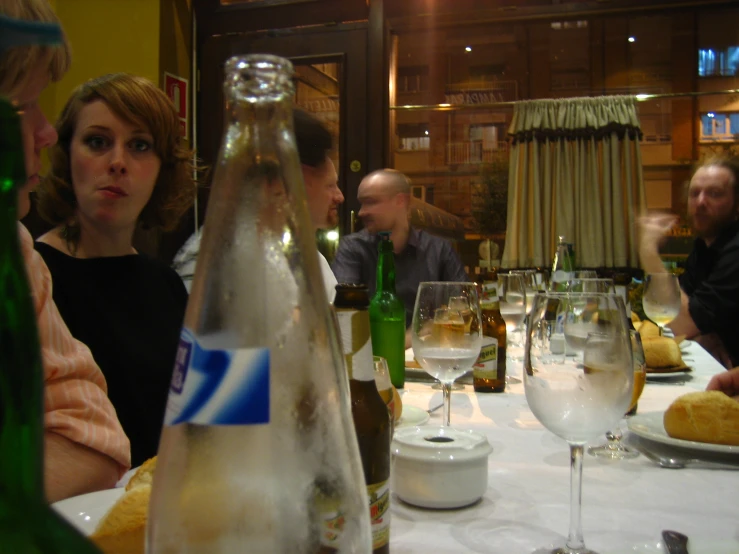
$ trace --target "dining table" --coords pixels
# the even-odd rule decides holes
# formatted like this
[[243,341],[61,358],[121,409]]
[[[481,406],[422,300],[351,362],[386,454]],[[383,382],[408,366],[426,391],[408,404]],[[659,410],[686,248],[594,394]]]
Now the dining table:
[[[487,464],[487,487],[481,499],[468,507],[440,510],[415,507],[393,495],[391,501],[391,534],[390,549],[393,554],[430,553],[544,553],[566,542],[570,512],[570,457],[568,444],[541,426],[528,406],[522,381],[522,362],[508,358],[507,365],[508,382],[504,393],[476,393],[470,383],[451,394],[451,427],[462,430],[472,430],[485,436],[493,449]],[[689,536],[689,554],[739,554],[739,448],[695,449],[630,433],[626,418],[620,424],[627,445],[656,452],[729,464],[729,469],[684,468],[666,469],[643,455],[625,460],[604,459],[585,454],[583,463],[582,526],[586,546],[601,554],[640,553],[664,553],[661,531],[674,530]],[[637,415],[659,414],[658,420],[674,399],[688,392],[704,390],[712,376],[726,370],[695,341],[684,341],[681,345],[684,361],[693,371],[666,376],[649,375],[638,405]],[[402,404],[427,411],[442,403],[442,392],[432,387],[432,383],[407,381],[401,393]],[[425,425],[442,426],[442,410],[434,410]],[[606,442],[603,434],[593,444]]]

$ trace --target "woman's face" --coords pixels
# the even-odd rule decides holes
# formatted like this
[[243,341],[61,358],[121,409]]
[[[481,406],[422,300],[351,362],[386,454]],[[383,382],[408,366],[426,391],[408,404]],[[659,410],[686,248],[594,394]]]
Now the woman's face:
[[39,96],[49,81],[48,71],[44,69],[38,69],[27,82],[25,86],[13,100],[19,111],[21,118],[21,127],[27,182],[18,190],[18,218],[20,219],[26,216],[30,209],[29,193],[39,184],[39,173],[41,169],[41,150],[55,144],[57,140],[57,132],[49,122],[39,106]]
[[147,129],[120,119],[110,109],[104,101],[96,100],[82,107],[78,115],[77,122],[70,146],[71,179],[77,203],[77,216],[81,224],[87,223],[98,229],[107,230],[134,228],[141,213],[151,197],[161,166],[161,160],[154,150],[153,137]]

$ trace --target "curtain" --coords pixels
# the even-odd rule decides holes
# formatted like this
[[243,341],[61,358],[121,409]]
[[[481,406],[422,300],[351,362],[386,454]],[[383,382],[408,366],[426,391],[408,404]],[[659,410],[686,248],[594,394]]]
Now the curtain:
[[639,142],[641,135],[633,97],[611,96],[607,97],[525,101],[516,104],[509,132],[512,142],[509,160],[508,213],[502,266],[506,268],[548,266],[552,261],[560,234],[573,243],[578,267],[639,267],[635,219],[647,211]]

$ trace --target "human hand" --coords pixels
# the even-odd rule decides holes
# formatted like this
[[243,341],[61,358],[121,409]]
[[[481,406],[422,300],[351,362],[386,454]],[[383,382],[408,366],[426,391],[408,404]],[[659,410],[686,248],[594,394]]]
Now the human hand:
[[637,221],[639,230],[640,242],[643,246],[651,246],[656,249],[664,240],[667,235],[677,222],[678,218],[673,214],[656,214],[640,217]]
[[723,392],[729,396],[735,396],[739,395],[739,367],[734,368],[713,376],[710,381],[706,389],[707,390],[715,390]]

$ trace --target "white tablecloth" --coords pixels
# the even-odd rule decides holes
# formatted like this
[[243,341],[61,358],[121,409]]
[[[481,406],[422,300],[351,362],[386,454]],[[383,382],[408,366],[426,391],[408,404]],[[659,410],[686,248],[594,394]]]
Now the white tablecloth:
[[[546,546],[564,544],[569,524],[569,452],[567,444],[542,427],[529,410],[521,383],[508,385],[504,394],[475,393],[470,385],[452,394],[452,426],[478,431],[486,435],[494,449],[489,459],[489,481],[487,491],[479,504],[456,510],[427,510],[406,505],[394,495],[392,504],[391,550],[393,554],[418,553],[529,553]],[[641,456],[633,460],[605,461],[586,454],[584,459],[582,522],[586,545],[602,554],[628,552],[663,553],[659,543],[662,529],[677,529],[690,537],[691,554],[739,553],[739,471],[722,471],[699,469],[664,470]],[[685,361],[695,369],[688,377],[674,381],[648,382],[639,403],[639,413],[664,410],[675,397],[693,390],[703,390],[711,376],[725,370],[696,343],[689,343],[684,354]],[[404,404],[426,409],[441,403],[441,392],[424,383],[407,383],[402,397]],[[521,363],[508,360],[508,374],[521,380]],[[432,413],[429,424],[442,424],[442,410]]]

